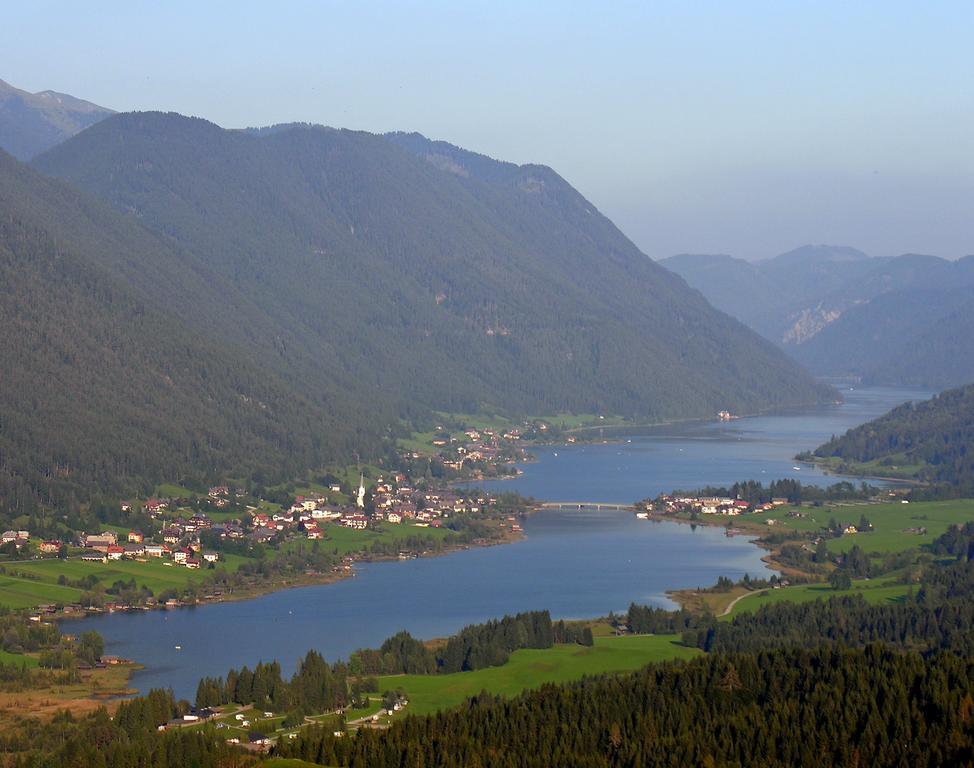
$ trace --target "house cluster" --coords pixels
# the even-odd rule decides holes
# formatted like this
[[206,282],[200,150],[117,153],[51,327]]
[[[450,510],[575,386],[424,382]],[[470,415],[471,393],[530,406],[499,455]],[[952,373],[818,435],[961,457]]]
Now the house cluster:
[[774,498],[769,502],[754,504],[742,499],[736,499],[725,497],[679,497],[668,495],[662,495],[656,501],[655,506],[661,511],[668,514],[687,513],[697,513],[711,515],[735,516],[743,514],[770,511],[778,507],[788,505],[788,500],[784,498]]
[[114,531],[105,531],[95,534],[82,534],[78,543],[84,548],[82,560],[103,562],[126,559],[144,561],[149,558],[161,558],[189,568],[200,568],[202,562],[216,562],[219,558],[218,553],[203,550],[197,537],[180,532],[177,527],[172,526],[163,533],[164,543],[146,542],[142,533],[137,531],[129,531],[123,543]]
[[463,469],[464,465],[483,462],[492,463],[501,459],[504,449],[502,442],[502,436],[490,429],[479,430],[469,429],[464,432],[466,440],[452,437],[432,440],[435,446],[447,449],[441,451],[438,457],[446,467],[459,471]]
[[[521,439],[522,433],[520,429],[514,428],[501,433],[489,428],[465,430],[462,437],[452,435],[442,426],[437,426],[435,434],[431,442],[434,447],[440,449],[436,457],[445,467],[458,471],[475,464],[487,464],[508,463],[523,457],[523,449],[512,444]],[[419,459],[422,455],[417,452],[403,454],[406,459]]]
[[397,473],[388,478],[378,476],[373,491],[371,512],[367,513],[363,501],[361,505],[342,507],[329,503],[328,498],[320,494],[296,497],[290,507],[274,513],[253,510],[250,518],[248,535],[255,541],[265,543],[282,533],[297,532],[312,540],[325,539],[325,525],[330,523],[357,530],[364,530],[373,522],[384,521],[393,524],[411,524],[418,527],[440,527],[442,519],[454,514],[471,512],[476,513],[492,502],[492,498],[482,495],[463,495],[447,489],[416,490],[404,474]]
[[415,490],[404,476],[397,474],[387,482],[384,478],[378,478],[373,497],[373,518],[395,524],[409,523],[421,527],[440,527],[442,518],[447,518],[454,514],[477,513],[494,502],[494,498],[481,494],[463,494],[451,489],[433,488],[422,491]]
[[24,530],[9,530],[2,533],[0,537],[0,545],[6,545],[13,543],[18,550],[29,542],[30,536],[28,531]]

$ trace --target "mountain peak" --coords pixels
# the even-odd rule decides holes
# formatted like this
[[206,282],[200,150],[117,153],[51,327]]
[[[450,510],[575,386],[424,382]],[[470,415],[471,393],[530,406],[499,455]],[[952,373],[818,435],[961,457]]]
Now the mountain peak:
[[50,90],[32,93],[20,89],[0,79],[0,147],[21,160],[27,160],[75,135],[91,125],[113,114],[112,110],[70,95]]

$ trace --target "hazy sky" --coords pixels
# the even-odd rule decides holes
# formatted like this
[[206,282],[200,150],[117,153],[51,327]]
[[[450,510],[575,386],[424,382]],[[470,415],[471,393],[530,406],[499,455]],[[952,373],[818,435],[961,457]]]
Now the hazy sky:
[[0,32],[0,78],[27,90],[57,89],[120,110],[164,109],[205,117],[229,128],[301,120],[373,131],[416,130],[505,160],[550,164],[607,214],[648,254],[658,258],[680,252],[723,252],[749,258],[769,256],[804,243],[852,244],[876,255],[922,252],[954,257],[974,252],[974,2],[650,2],[630,3],[508,2],[214,2],[49,2],[25,0],[5,4]]

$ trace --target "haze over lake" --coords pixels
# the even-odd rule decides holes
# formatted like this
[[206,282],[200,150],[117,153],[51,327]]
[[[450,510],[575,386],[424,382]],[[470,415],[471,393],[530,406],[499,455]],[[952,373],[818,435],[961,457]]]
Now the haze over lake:
[[[345,658],[357,648],[377,645],[402,628],[423,639],[451,634],[465,625],[525,610],[549,609],[555,618],[583,618],[624,610],[631,601],[670,607],[667,590],[710,585],[720,576],[766,575],[761,550],[742,537],[726,537],[720,529],[641,521],[628,512],[542,511],[525,520],[526,539],[515,544],[458,552],[438,558],[365,564],[356,568],[356,577],[338,583],[277,592],[254,600],[188,609],[104,615],[65,625],[68,632],[96,629],[106,637],[107,652],[135,659],[147,667],[133,675],[132,684],[144,691],[152,687],[172,687],[178,696],[192,698],[200,676],[225,674],[228,668],[277,659],[288,673],[309,647],[318,649],[330,660]],[[700,423],[661,428],[619,444],[551,447],[533,450],[538,460],[523,466],[524,474],[516,480],[489,484],[495,490],[512,489],[544,499],[627,503],[664,491],[753,478],[768,480],[795,475],[805,482],[829,483],[838,479],[806,466],[795,472],[794,454],[884,412],[904,400],[928,397],[928,393],[902,389],[857,389],[844,392],[847,400],[841,405],[805,409],[725,423]]]

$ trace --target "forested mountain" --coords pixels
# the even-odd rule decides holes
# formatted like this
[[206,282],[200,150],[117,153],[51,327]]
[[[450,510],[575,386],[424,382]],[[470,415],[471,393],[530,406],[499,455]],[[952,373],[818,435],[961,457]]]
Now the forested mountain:
[[0,148],[20,159],[26,160],[52,147],[89,126],[111,115],[113,111],[69,95],[47,90],[34,94],[15,88],[0,79]]
[[968,496],[974,493],[974,384],[946,391],[926,401],[901,405],[879,418],[850,430],[844,435],[833,439],[814,451],[819,458],[835,457],[845,462],[860,464],[874,461],[881,466],[916,467],[917,478],[934,484],[951,486],[956,496]]
[[[216,476],[231,471],[281,477],[327,460],[347,457],[355,448],[377,452],[381,433],[395,413],[362,402],[348,387],[323,379],[304,389],[278,371],[287,352],[259,359],[248,332],[201,334],[203,324],[224,330],[253,316],[247,301],[216,275],[196,268],[171,244],[59,181],[47,179],[0,151],[0,323],[0,363],[4,371],[0,397],[0,501],[15,513],[30,511],[38,502],[69,503],[97,491],[122,492],[174,478]],[[209,297],[215,292],[225,297],[229,306],[215,307]],[[194,324],[180,318],[191,312]]]
[[175,478],[251,477],[267,482],[358,454],[374,458],[391,451],[391,433],[433,408],[474,411],[485,405],[511,412],[608,411],[640,418],[707,414],[724,407],[742,411],[829,395],[768,344],[711,307],[678,278],[652,264],[557,175],[545,168],[519,168],[455,150],[462,174],[415,153],[423,140],[291,125],[259,132],[225,131],[202,120],[153,114],[116,116],[89,129],[37,162],[106,197],[110,205],[3,155],[0,159],[0,263],[5,285],[0,308],[7,330],[0,344],[7,376],[0,394],[0,500],[24,512],[41,501],[69,504],[97,490],[120,493]]
[[[765,342],[713,308],[675,276],[652,263],[582,196],[548,167],[505,164],[416,136],[388,136],[295,124],[258,131],[228,131],[207,122],[171,114],[145,113],[111,117],[37,159],[36,167],[86,189],[175,243],[286,330],[288,354],[302,357],[301,374],[313,378],[337,369],[363,391],[386,392],[400,403],[468,411],[489,407],[522,412],[611,412],[642,419],[709,414],[723,407],[745,412],[775,404],[819,399],[830,394]],[[250,329],[255,336],[267,336],[256,317]],[[222,307],[223,296],[212,292],[208,301]]]
[[908,254],[893,258],[871,258],[851,249],[808,247],[766,261],[753,263],[725,256],[682,255],[660,262],[682,276],[715,304],[778,344],[816,374],[835,376],[852,375],[873,382],[938,387],[956,385],[974,379],[974,336],[963,331],[974,306],[974,256],[954,262],[931,256]]

